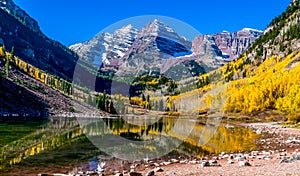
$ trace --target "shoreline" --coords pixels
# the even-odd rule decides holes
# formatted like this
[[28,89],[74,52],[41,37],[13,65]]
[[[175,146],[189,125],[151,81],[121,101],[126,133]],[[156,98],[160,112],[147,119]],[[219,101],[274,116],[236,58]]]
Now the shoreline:
[[[101,173],[94,170],[89,170],[87,166],[84,170],[82,162],[75,166],[70,166],[65,168],[57,169],[51,168],[53,164],[49,163],[49,168],[44,171],[49,175],[54,175],[58,171],[64,175],[88,175],[88,173],[91,175],[131,175],[138,174],[150,176],[153,170],[156,175],[160,176],[171,175],[299,175],[300,163],[300,129],[291,128],[287,128],[276,123],[261,122],[251,123],[236,122],[227,124],[239,125],[251,129],[255,132],[263,135],[254,142],[257,144],[257,149],[251,151],[230,153],[212,154],[204,158],[184,157],[179,154],[170,154],[159,159],[147,161],[128,162],[106,156],[100,156],[101,159],[105,158],[106,164]],[[17,167],[16,170],[12,169],[8,174],[13,175],[17,175],[23,172],[22,167]],[[36,168],[34,174],[28,174],[31,175],[35,175],[43,173],[43,169],[44,168]],[[252,166],[239,166],[242,165],[248,165],[247,162]]]

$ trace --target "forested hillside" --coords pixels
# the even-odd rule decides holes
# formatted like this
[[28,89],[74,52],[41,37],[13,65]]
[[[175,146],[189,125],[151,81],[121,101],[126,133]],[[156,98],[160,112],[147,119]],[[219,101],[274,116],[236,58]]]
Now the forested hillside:
[[[191,91],[172,98],[173,102],[183,97],[195,96],[197,94],[213,90],[221,86],[226,88],[216,95],[211,95],[202,96],[202,100],[207,103],[201,105],[198,109],[201,112],[205,112],[211,109],[211,101],[216,102],[222,98],[226,98],[226,102],[222,106],[222,110],[229,112],[234,112],[251,113],[269,110],[277,110],[288,113],[300,113],[300,21],[299,0],[294,0],[286,10],[286,11],[272,21],[262,36],[252,44],[250,48],[239,58],[232,62],[212,72],[200,76],[198,83],[198,90]],[[173,106],[171,101],[169,106]]]
[[57,115],[61,113],[72,112],[93,112],[94,109],[77,101],[72,100],[73,87],[72,83],[65,80],[38,68],[22,60],[14,55],[14,48],[9,52],[6,51],[5,47],[0,47],[0,103],[0,117],[15,117],[19,119],[28,117],[33,118],[37,117],[40,118],[45,118],[51,115]]

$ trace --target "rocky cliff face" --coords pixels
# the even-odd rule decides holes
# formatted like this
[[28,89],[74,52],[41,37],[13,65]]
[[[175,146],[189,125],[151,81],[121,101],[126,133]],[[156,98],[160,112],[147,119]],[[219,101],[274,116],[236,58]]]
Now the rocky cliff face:
[[38,24],[37,21],[30,17],[26,12],[16,5],[14,3],[12,0],[0,0],[0,8],[8,13],[18,20],[23,24],[29,27],[33,30],[39,32],[41,32]]
[[98,67],[99,67],[103,64],[107,66],[113,65],[117,65],[119,59],[122,58],[132,45],[137,34],[138,30],[131,25],[127,25],[120,29],[116,30],[113,34],[107,33],[100,33],[88,41],[70,46],[70,49],[74,51],[81,57],[91,62]]
[[108,71],[118,72],[121,74],[137,74],[143,72],[155,72],[163,70],[165,71],[178,64],[193,61],[193,65],[198,64],[197,68],[201,68],[201,73],[203,70],[202,65],[209,71],[215,69],[236,58],[242,54],[250,45],[255,40],[262,34],[262,31],[248,28],[243,29],[237,32],[231,33],[225,31],[211,35],[196,36],[192,42],[183,37],[179,36],[174,30],[167,25],[157,20],[154,20],[139,30],[130,25],[125,26],[112,34],[106,33],[99,34],[89,41],[73,45],[70,48],[83,58],[91,62],[99,68],[100,66],[103,71]]
[[178,57],[192,54],[191,47],[192,43],[184,38],[179,36],[174,30],[165,24],[157,20],[156,19],[139,30],[130,25],[125,26],[111,34],[109,33],[101,33],[97,35],[89,41],[70,46],[70,48],[83,58],[93,63],[96,67],[100,67],[104,71],[117,71],[121,74],[126,73],[124,72],[135,74],[140,71],[145,72],[151,72],[154,68],[157,72],[164,62],[163,59]]
[[213,37],[210,35],[205,35],[201,36],[196,36],[192,43],[192,48],[193,54],[199,63],[200,61],[203,63],[208,67],[211,69],[214,69],[219,67],[225,64],[225,60],[222,57],[222,52],[215,42]]
[[171,28],[165,24],[157,20],[153,21],[141,29],[136,38],[129,51],[127,52],[125,57],[126,59],[136,53],[142,53],[147,52],[151,54],[157,55],[162,58],[166,58],[182,56],[192,54],[191,49],[190,51],[191,46],[191,42],[190,42],[185,39],[181,37]]
[[242,54],[251,44],[253,42],[257,39],[259,38],[259,36],[263,34],[263,31],[258,30],[249,28],[244,28],[244,29],[231,33],[226,31],[220,32],[222,33],[217,33],[212,36],[213,41],[215,42],[217,47],[221,50],[222,54],[220,55],[225,59],[226,59],[230,61],[236,58]]
[[170,62],[169,59],[172,58],[176,58],[192,54],[191,47],[191,42],[180,36],[171,28],[165,24],[157,20],[154,20],[139,31],[132,45],[126,53],[119,64],[118,74],[143,74],[143,72],[151,73],[156,72],[162,72],[162,67],[169,68],[172,66],[177,64],[179,62]]

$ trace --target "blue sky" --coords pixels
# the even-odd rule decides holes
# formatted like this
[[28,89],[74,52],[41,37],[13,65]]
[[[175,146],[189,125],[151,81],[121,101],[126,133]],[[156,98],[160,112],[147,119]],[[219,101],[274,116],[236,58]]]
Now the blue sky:
[[[253,0],[249,1],[225,0],[204,1],[198,0],[184,0],[180,1],[172,0],[152,0],[148,1],[138,0],[14,0],[14,2],[22,8],[34,18],[38,21],[42,31],[49,37],[62,43],[68,46],[72,44],[88,40],[102,30],[119,21],[136,16],[149,15],[158,15],[170,17],[184,22],[203,34],[210,34],[226,30],[232,32],[247,27],[264,30],[273,18],[283,12],[289,4],[290,0]],[[181,35],[189,35],[189,31],[182,29],[177,29]]]

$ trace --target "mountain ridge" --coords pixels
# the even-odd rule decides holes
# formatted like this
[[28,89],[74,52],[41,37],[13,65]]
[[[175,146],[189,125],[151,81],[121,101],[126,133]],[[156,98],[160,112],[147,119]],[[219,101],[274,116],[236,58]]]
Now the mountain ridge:
[[30,27],[33,30],[41,33],[41,31],[37,21],[29,16],[28,14],[13,2],[13,0],[0,0],[0,8],[5,11],[11,15],[19,21],[25,25]]
[[[128,26],[135,31],[130,37],[130,42],[126,42],[126,48],[122,49],[118,48],[117,50],[118,54],[112,55],[114,46],[110,41],[115,41],[113,37],[109,37],[109,42],[105,41],[95,44],[96,36],[103,35],[112,36],[115,34],[103,33],[98,34],[90,40],[88,41],[72,45],[69,48],[85,59],[90,60],[94,63],[98,59],[96,66],[105,71],[115,71],[125,62],[127,63],[121,67],[126,70],[126,66],[130,67],[127,61],[134,55],[139,54],[146,55],[153,57],[157,57],[162,59],[171,58],[181,58],[182,61],[190,60],[194,60],[199,64],[206,64],[206,66],[212,70],[224,65],[227,61],[231,61],[243,53],[249,45],[261,35],[263,31],[250,28],[245,28],[235,33],[229,33],[225,37],[218,33],[211,35],[202,35],[210,42],[203,43],[203,38],[201,41],[197,35],[193,41],[189,41],[183,36],[179,36],[172,28],[156,19],[147,24],[139,30],[135,28],[131,23],[119,29],[125,28]],[[153,65],[161,65],[161,63],[156,63],[158,59],[154,59]],[[122,40],[121,36],[118,41]],[[93,48],[89,52],[89,48]],[[204,51],[209,49],[209,52]],[[139,64],[135,62],[135,65]],[[97,47],[99,52],[97,52]]]

